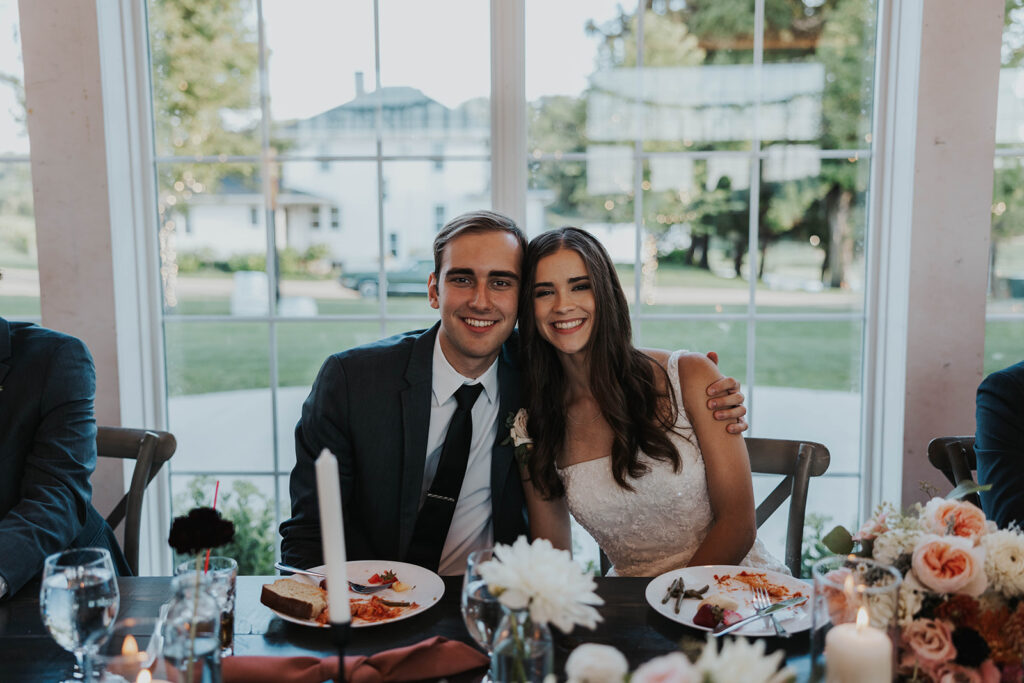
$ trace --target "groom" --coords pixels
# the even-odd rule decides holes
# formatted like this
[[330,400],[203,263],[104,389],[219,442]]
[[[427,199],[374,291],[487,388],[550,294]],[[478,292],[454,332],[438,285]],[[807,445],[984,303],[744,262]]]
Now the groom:
[[[429,304],[440,312],[440,321],[428,330],[405,333],[332,355],[326,360],[304,404],[296,432],[296,463],[289,482],[293,516],[281,524],[283,561],[303,568],[323,564],[314,462],[324,447],[338,456],[348,559],[386,559],[414,562],[444,575],[463,573],[469,552],[499,543],[509,544],[528,531],[523,494],[511,444],[505,443],[505,420],[520,407],[515,328],[525,236],[510,218],[490,211],[477,211],[452,219],[434,240],[435,271],[427,279]],[[737,381],[725,377],[707,388],[718,419],[729,421],[730,432],[747,429]]]

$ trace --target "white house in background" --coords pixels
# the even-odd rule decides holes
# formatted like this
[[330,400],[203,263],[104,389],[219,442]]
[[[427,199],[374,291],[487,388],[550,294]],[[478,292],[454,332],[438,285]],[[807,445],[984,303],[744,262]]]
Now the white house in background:
[[[312,160],[282,162],[274,202],[275,243],[302,251],[313,245],[327,245],[331,260],[349,272],[379,268],[378,220],[383,222],[385,264],[400,263],[430,256],[433,236],[453,216],[490,205],[490,103],[483,97],[450,109],[412,87],[387,87],[366,93],[361,74],[356,74],[357,97],[318,115],[282,126],[274,134],[287,145],[287,154]],[[752,64],[646,69],[640,82],[631,68],[594,72],[587,95],[588,191],[592,194],[632,192],[632,139],[642,129],[648,140],[722,142],[750,139],[754,117],[754,77]],[[824,69],[820,63],[762,65],[761,139],[787,141],[770,147],[763,168],[766,179],[779,180],[817,175],[821,167],[811,142],[819,136]],[[180,252],[207,251],[222,259],[234,254],[262,252],[266,248],[265,213],[258,185],[227,179],[216,193],[194,195],[176,221],[176,249]],[[691,188],[695,178],[694,159],[668,156],[651,159],[651,182],[654,190]],[[713,188],[721,176],[730,176],[734,188],[749,187],[749,159],[724,157],[707,160],[707,184]],[[613,258],[620,262],[634,261],[633,225],[585,224],[608,239]],[[526,230],[531,234],[545,228],[544,212],[552,193],[530,191],[527,200]],[[382,124],[382,219],[378,218],[376,144],[378,115]]]

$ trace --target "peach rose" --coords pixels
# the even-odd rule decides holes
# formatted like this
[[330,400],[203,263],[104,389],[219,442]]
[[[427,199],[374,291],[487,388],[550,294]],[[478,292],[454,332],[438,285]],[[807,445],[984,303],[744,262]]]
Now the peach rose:
[[942,663],[948,662],[956,656],[957,652],[952,640],[952,632],[950,627],[944,620],[918,619],[913,621],[904,628],[901,635],[904,647],[901,663],[904,667],[913,667],[915,662],[924,669],[933,668]]
[[938,593],[959,593],[977,597],[987,588],[987,579],[984,572],[985,554],[983,545],[975,547],[971,539],[955,536],[940,536],[929,534],[921,536],[912,555],[912,568],[919,581],[928,588]]
[[867,520],[864,523],[857,533],[852,536],[852,540],[857,541],[862,541],[873,540],[879,535],[890,530],[886,523],[886,519],[889,513],[889,509],[882,509]]
[[939,535],[951,535],[974,539],[978,538],[987,532],[986,519],[982,510],[973,504],[957,500],[947,500],[935,497],[926,504],[922,513],[922,521],[927,530]]
[[828,573],[825,577],[830,583],[824,584],[823,590],[826,600],[827,610],[832,623],[837,624],[854,622],[856,618],[857,605],[852,602],[844,590],[835,588],[834,585],[843,586],[852,571],[846,567],[840,567]]

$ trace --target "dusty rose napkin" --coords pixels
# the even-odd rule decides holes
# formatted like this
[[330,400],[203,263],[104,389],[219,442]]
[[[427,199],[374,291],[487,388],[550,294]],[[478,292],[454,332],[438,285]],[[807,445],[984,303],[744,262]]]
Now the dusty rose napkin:
[[[377,683],[385,681],[410,681],[450,676],[486,666],[489,661],[486,655],[463,643],[436,636],[410,646],[385,651],[369,656],[347,656],[345,660],[346,680],[355,683]],[[339,658],[251,656],[231,656],[222,661],[222,683],[320,683],[335,679]]]

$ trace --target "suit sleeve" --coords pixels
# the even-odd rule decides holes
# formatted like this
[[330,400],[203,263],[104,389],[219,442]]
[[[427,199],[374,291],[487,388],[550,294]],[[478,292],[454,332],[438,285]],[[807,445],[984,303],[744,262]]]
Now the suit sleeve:
[[354,499],[355,457],[352,446],[349,419],[349,388],[342,362],[333,355],[325,361],[308,397],[303,405],[301,417],[295,431],[296,463],[290,476],[290,491],[292,517],[280,525],[282,561],[299,567],[306,568],[323,564],[315,470],[315,460],[324,448],[329,449],[338,459],[347,549],[349,554],[359,556],[366,543],[362,525],[355,523]]
[[90,477],[96,465],[96,426],[93,409],[95,390],[95,372],[90,353],[80,340],[69,338],[54,351],[41,378],[40,422],[25,460],[19,501],[0,521],[0,574],[7,580],[9,593],[13,594],[41,570],[45,556],[68,548],[81,531],[90,506],[91,494]]
[[983,507],[987,517],[995,521],[1001,529],[1013,522],[1024,525],[1024,366],[1016,374],[1006,371],[994,373],[984,380],[978,390],[976,408],[976,439],[975,446],[979,484],[992,484],[992,489],[981,493]]

